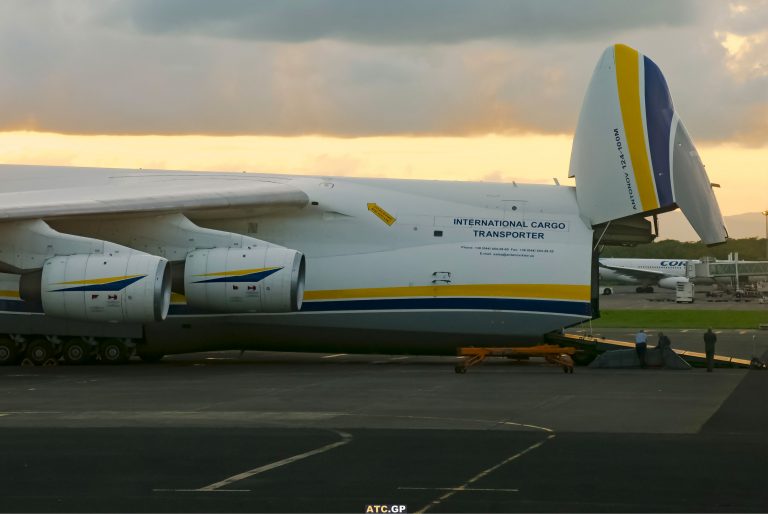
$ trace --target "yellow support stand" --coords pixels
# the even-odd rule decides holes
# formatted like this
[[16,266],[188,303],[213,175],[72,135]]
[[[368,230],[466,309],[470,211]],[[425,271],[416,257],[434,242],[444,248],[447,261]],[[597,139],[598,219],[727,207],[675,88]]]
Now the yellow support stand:
[[466,373],[468,368],[481,363],[488,357],[504,357],[514,359],[526,359],[532,357],[542,357],[548,362],[555,365],[561,366],[565,373],[573,373],[574,363],[571,356],[578,351],[572,347],[562,347],[555,345],[541,345],[529,347],[462,347],[457,349],[457,355],[465,358],[455,366],[455,372],[461,374]]

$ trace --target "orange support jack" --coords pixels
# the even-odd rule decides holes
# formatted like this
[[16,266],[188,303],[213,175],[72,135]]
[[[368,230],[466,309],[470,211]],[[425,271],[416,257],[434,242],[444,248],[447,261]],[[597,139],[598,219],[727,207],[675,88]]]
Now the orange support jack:
[[469,367],[479,364],[488,357],[504,357],[514,359],[526,359],[532,357],[542,357],[549,363],[561,366],[565,373],[573,373],[574,363],[571,356],[578,351],[572,347],[562,347],[555,345],[541,345],[529,347],[462,347],[457,349],[457,355],[465,358],[455,366],[455,373],[465,373]]

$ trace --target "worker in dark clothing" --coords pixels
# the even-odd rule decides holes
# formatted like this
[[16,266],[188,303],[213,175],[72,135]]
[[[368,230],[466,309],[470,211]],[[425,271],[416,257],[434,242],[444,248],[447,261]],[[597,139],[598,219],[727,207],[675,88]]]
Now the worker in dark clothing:
[[713,333],[710,327],[704,335],[705,348],[707,367],[707,372],[712,372],[713,370],[714,362],[715,346],[717,339],[716,335]]
[[671,347],[671,342],[668,336],[666,336],[663,332],[659,332],[658,338],[657,349],[661,349],[662,350],[667,347]]
[[647,347],[647,335],[644,329],[640,329],[637,333],[635,337],[636,349],[637,354],[640,364],[641,368],[646,368],[645,357]]

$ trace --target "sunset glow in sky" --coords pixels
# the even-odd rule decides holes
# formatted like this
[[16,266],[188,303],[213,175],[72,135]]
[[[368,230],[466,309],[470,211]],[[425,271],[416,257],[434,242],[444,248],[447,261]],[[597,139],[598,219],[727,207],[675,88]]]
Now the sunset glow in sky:
[[589,77],[604,47],[623,41],[652,57],[664,71],[677,109],[697,145],[711,180],[723,186],[716,192],[724,215],[768,209],[768,2],[674,1],[625,2],[483,1],[360,2],[349,0],[299,0],[292,2],[101,0],[19,0],[0,3],[0,163],[114,167],[276,172],[350,176],[552,183],[553,177],[566,184],[572,134]]

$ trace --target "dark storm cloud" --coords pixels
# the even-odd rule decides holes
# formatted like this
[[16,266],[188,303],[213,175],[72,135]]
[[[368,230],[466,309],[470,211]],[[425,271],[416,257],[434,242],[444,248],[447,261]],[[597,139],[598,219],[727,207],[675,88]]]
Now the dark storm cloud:
[[135,0],[116,4],[107,14],[108,18],[121,21],[130,20],[138,30],[150,33],[190,33],[221,37],[245,38],[262,41],[303,42],[325,39],[331,39],[371,44],[441,44],[494,38],[528,40],[584,38],[608,34],[627,29],[692,23],[696,11],[688,1],[646,0],[639,4],[636,0],[534,0],[298,0],[267,2],[244,0]]
[[[750,21],[768,19],[766,2],[753,2],[745,12],[734,15],[726,2],[604,2],[392,1],[309,1],[259,2],[179,0],[137,1],[49,0],[0,1],[0,130],[30,129],[68,133],[109,134],[216,134],[373,136],[378,135],[462,135],[494,133],[569,133],[574,129],[584,91],[597,58],[605,47],[618,40],[636,47],[657,61],[668,79],[677,108],[696,140],[733,140],[761,146],[767,140],[768,72],[752,64],[765,62],[767,37],[760,40],[761,25]],[[733,57],[722,46],[718,30],[751,37],[743,52]]]

